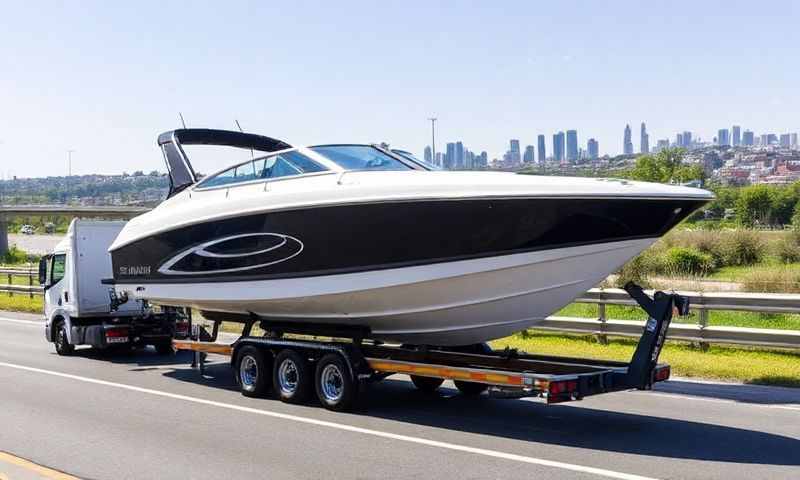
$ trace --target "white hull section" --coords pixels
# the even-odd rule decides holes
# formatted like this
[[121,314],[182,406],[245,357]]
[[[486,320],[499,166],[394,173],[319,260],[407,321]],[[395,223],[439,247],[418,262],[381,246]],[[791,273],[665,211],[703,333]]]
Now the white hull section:
[[653,243],[657,239],[640,239],[411,267],[326,276],[246,282],[233,282],[118,285],[117,289],[157,304],[184,306],[205,310],[257,315],[283,321],[313,322],[369,326],[374,338],[405,343],[454,346],[472,344],[503,337],[536,324],[603,280],[608,275]]

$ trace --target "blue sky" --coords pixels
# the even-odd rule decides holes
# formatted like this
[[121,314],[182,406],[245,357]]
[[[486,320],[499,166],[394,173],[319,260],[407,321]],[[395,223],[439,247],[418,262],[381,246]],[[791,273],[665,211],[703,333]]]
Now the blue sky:
[[[159,132],[179,127],[177,111],[183,112],[189,126],[233,128],[237,118],[246,130],[277,137],[295,144],[386,141],[420,153],[430,139],[429,115],[439,117],[437,141],[440,151],[446,141],[462,140],[471,149],[501,156],[511,137],[533,145],[539,132],[550,138],[555,131],[577,128],[582,148],[591,135],[599,140],[601,153],[620,153],[624,124],[631,123],[637,148],[639,122],[647,121],[652,143],[686,128],[709,140],[718,129],[738,124],[758,132],[800,131],[800,55],[800,6],[793,2],[567,2],[474,2],[405,0],[396,2],[6,2],[0,18],[0,176],[62,175],[66,170],[66,151],[74,148],[73,172],[80,173],[164,169],[154,140]],[[201,165],[207,171],[223,165]]]

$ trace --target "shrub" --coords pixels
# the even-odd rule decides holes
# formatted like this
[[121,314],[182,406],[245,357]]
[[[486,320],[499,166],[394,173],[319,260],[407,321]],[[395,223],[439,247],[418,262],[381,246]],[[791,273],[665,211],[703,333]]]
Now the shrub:
[[616,278],[616,287],[623,288],[627,282],[633,282],[643,287],[650,287],[648,278],[648,274],[653,273],[650,258],[653,256],[646,251],[626,263],[619,271]]
[[713,261],[712,269],[722,266],[724,257],[723,244],[723,232],[716,230],[685,230],[671,233],[665,237],[664,243],[666,247],[679,247],[692,248],[711,256]]
[[800,293],[800,271],[783,267],[774,267],[772,268],[765,268],[755,269],[743,275],[741,281],[744,291],[751,292],[782,293]]
[[758,233],[752,230],[735,230],[724,236],[721,242],[721,253],[722,260],[725,265],[738,266],[743,266],[752,265],[759,262],[763,255],[765,246],[764,242]]
[[800,232],[793,231],[788,233],[781,239],[776,241],[774,245],[774,253],[782,263],[793,263],[800,262]]
[[666,269],[671,273],[690,275],[706,275],[714,269],[714,261],[712,255],[691,247],[671,247],[664,255],[665,259],[664,261]]
[[0,256],[0,263],[9,264],[15,264],[24,263],[29,261],[29,255],[24,251],[20,249],[15,245],[12,245],[4,255]]

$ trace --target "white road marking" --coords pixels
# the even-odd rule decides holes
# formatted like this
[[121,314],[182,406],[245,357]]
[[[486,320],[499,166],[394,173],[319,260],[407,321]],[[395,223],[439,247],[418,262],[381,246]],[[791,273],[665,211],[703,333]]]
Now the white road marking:
[[42,327],[46,325],[44,321],[35,321],[0,317],[0,321],[3,321],[12,323],[16,323],[25,325],[29,325]]
[[524,463],[595,475],[603,477],[625,480],[655,480],[651,477],[647,477],[598,468],[555,461],[451,443],[363,428],[344,424],[242,406],[124,384],[10,363],[0,362],[0,366],[15,369],[70,379],[82,382],[106,386],[199,404],[308,424],[422,445]]
[[738,401],[734,399],[703,398],[686,394],[672,393],[652,391],[642,392],[648,396],[652,395],[683,400],[691,400],[707,402],[720,403],[731,405],[736,405],[748,407],[759,407],[783,409],[800,411],[800,405],[792,404],[768,404],[742,401]]

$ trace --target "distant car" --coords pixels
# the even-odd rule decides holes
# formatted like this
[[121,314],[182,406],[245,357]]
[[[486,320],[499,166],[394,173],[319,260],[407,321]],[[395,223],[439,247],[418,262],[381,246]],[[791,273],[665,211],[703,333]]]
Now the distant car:
[[20,233],[23,234],[28,235],[32,235],[34,234],[36,229],[33,226],[25,224],[27,225],[23,225],[20,229]]

